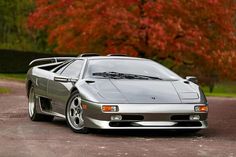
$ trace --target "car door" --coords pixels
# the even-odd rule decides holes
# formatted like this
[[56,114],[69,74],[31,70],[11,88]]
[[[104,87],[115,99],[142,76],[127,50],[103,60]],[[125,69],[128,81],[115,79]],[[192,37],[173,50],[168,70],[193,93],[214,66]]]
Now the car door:
[[42,69],[38,68],[34,70],[34,74],[33,76],[35,83],[35,93],[38,93],[36,94],[42,97],[46,97],[49,95],[47,95],[48,79],[52,77],[53,75],[54,74],[50,71],[49,71]]
[[73,89],[74,84],[71,82],[62,82],[54,81],[54,77],[58,77],[59,76],[61,77],[76,78],[78,79],[80,75],[81,70],[84,64],[84,62],[82,59],[78,59],[74,61],[62,67],[62,68],[55,72],[53,77],[49,79],[48,84],[48,96],[51,100],[52,107],[52,111],[59,113],[64,115],[65,111],[66,104],[68,99],[69,99],[71,92],[72,87]]

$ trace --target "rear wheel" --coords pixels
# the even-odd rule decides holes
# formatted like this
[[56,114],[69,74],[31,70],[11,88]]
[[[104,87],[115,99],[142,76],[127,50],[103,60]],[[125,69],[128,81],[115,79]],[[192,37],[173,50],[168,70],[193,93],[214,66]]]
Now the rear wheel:
[[73,92],[67,104],[66,111],[66,119],[67,123],[72,130],[77,133],[88,133],[88,129],[84,126],[83,111],[82,105],[81,103],[81,99],[78,92],[76,91],[74,92]]
[[36,107],[36,103],[35,96],[34,87],[31,87],[29,93],[28,106],[28,110],[29,116],[32,121],[52,121],[54,117],[55,116],[45,115],[44,115],[37,113]]

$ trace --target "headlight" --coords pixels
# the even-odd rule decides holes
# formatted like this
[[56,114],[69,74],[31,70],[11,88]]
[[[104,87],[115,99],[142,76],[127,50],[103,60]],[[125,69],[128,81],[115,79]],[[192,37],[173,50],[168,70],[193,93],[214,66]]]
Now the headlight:
[[206,105],[202,106],[195,106],[194,109],[195,112],[208,112],[208,106],[204,106]]
[[112,115],[111,117],[111,121],[118,121],[122,120],[122,116],[120,115]]
[[200,120],[200,116],[198,115],[190,115],[189,119],[192,120]]
[[119,110],[118,106],[114,105],[103,105],[102,107],[102,111],[105,112],[118,112]]

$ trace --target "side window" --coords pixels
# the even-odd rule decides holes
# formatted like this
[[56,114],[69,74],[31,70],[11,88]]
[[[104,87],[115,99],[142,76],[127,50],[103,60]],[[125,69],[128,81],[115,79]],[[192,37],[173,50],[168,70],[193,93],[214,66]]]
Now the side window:
[[53,70],[53,72],[58,73],[56,74],[61,74],[61,72],[72,62],[66,62],[68,63],[63,63],[63,64],[58,66],[58,67]]
[[84,61],[82,60],[76,60],[73,62],[64,69],[64,72],[63,70],[61,74],[62,76],[71,77],[75,77],[77,78],[80,74]]

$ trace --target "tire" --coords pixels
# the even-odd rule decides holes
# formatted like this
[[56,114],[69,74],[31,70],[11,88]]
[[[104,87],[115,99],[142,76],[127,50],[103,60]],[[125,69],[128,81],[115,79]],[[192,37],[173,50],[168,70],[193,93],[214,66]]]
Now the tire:
[[87,128],[84,126],[83,111],[81,103],[81,99],[78,92],[76,91],[72,93],[69,99],[66,107],[66,111],[65,116],[66,114],[66,120],[67,124],[72,130],[73,131],[77,133],[84,133],[82,134],[88,133],[88,128]]
[[28,104],[28,110],[29,116],[32,121],[52,121],[54,118],[54,116],[46,115],[41,114],[37,113],[36,107],[34,87],[32,86],[30,89],[29,93]]

